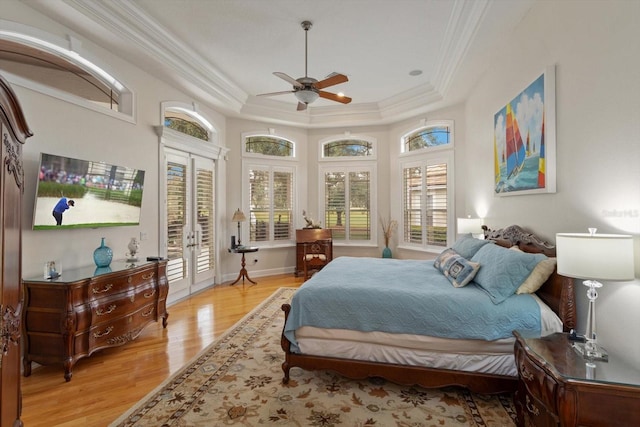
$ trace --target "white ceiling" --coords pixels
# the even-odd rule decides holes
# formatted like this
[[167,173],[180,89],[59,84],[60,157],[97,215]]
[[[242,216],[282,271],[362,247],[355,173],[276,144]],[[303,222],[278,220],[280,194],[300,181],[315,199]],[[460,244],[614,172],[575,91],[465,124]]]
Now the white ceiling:
[[[194,100],[211,105],[225,114],[297,126],[314,127],[390,123],[462,101],[535,0],[120,0],[22,0],[27,4],[65,25],[76,33],[103,47],[192,96]],[[324,90],[343,93],[354,100],[348,106],[320,98],[302,112],[296,111],[297,100],[292,93],[271,97],[255,97],[262,93],[291,90],[290,84],[271,73],[281,71],[295,78],[304,76],[304,31],[299,23],[307,19],[314,24],[308,34],[308,76],[321,80],[334,71],[348,75],[348,82]],[[410,76],[411,70],[422,70],[422,75]]]

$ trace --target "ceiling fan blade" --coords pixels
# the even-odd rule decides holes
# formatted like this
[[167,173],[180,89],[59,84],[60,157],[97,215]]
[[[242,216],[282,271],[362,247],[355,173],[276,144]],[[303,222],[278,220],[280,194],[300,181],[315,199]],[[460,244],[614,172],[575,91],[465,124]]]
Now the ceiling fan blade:
[[307,109],[307,104],[300,102],[298,102],[297,109],[297,111],[303,111]]
[[290,83],[295,87],[299,88],[303,88],[305,86],[299,82],[286,74],[282,72],[274,72],[273,74],[278,77]]
[[285,94],[289,94],[295,92],[292,90],[288,90],[290,91],[285,91],[266,93],[255,95],[258,96],[272,96]]
[[319,96],[323,98],[346,104],[350,103],[353,100],[349,97],[345,96],[340,96],[340,95],[329,92],[323,91],[319,91]]
[[346,82],[348,81],[348,76],[341,74],[335,74],[325,79],[315,83],[312,85],[317,89],[322,89],[331,86]]

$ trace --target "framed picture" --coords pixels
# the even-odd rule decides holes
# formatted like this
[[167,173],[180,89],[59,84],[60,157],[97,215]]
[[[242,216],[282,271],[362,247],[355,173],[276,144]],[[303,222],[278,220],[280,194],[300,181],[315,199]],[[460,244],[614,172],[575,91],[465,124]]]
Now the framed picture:
[[494,155],[495,195],[504,196],[556,192],[556,169],[555,94],[555,67],[551,66],[494,115]]

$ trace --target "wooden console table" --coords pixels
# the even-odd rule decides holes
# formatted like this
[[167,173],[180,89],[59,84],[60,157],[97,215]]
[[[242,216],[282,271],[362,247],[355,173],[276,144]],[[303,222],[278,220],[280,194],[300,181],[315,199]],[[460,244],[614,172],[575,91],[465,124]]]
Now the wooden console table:
[[64,270],[61,277],[55,279],[33,278],[23,281],[24,286],[25,308],[23,312],[24,344],[23,368],[25,377],[31,375],[31,361],[44,365],[61,364],[64,368],[64,378],[70,382],[73,367],[78,360],[104,348],[122,345],[137,338],[145,326],[162,318],[164,328],[167,324],[166,300],[168,292],[168,281],[166,275],[166,261],[136,263],[114,262],[109,267],[98,269],[94,266],[75,270]]

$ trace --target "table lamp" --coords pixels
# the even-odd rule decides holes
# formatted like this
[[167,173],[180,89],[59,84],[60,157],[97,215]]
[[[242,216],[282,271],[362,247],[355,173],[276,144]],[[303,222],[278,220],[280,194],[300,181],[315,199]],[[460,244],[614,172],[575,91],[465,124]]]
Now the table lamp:
[[586,360],[608,360],[608,356],[605,350],[597,342],[595,304],[598,294],[596,290],[604,285],[597,280],[612,281],[628,281],[634,279],[634,258],[633,239],[631,235],[606,234],[596,234],[596,228],[589,228],[589,233],[556,233],[557,272],[561,275],[579,279],[587,279],[582,283],[588,287],[587,294],[589,301],[588,316],[585,335],[585,343],[574,343],[574,347]]
[[233,222],[237,222],[238,232],[238,243],[237,241],[238,246],[241,246],[240,227],[241,227],[240,222],[242,222],[246,221],[246,218],[244,213],[238,208],[234,213],[232,219]]
[[473,237],[483,237],[482,224],[483,226],[483,218],[474,218],[468,217],[466,218],[457,218],[457,234],[464,234],[471,233]]

